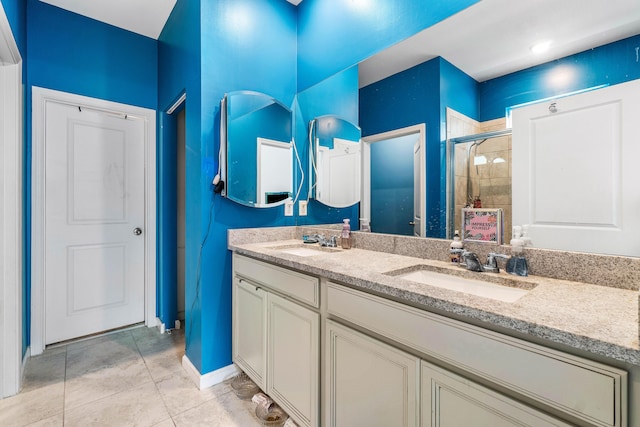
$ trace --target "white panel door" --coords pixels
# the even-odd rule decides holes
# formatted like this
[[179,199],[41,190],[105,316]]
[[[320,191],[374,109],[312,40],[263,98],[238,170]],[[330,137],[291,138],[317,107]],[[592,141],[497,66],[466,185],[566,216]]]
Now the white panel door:
[[513,224],[529,224],[534,246],[554,249],[582,251],[618,255],[640,256],[640,222],[637,215],[640,210],[640,175],[637,163],[640,158],[640,130],[637,119],[640,115],[640,80],[606,88],[517,109],[513,113]]
[[144,121],[59,103],[47,102],[45,115],[45,345],[144,321],[144,214]]
[[319,177],[317,185],[317,197],[321,202],[334,207],[347,207],[359,202],[361,198],[361,144],[355,141],[333,138],[334,149],[327,149],[321,146],[318,152],[318,161]]

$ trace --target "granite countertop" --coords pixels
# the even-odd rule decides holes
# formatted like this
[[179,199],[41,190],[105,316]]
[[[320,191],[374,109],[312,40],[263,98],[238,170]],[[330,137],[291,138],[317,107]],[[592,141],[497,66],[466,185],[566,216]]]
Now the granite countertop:
[[[241,254],[282,266],[324,277],[366,292],[370,292],[442,314],[479,324],[503,328],[605,357],[640,366],[639,323],[638,291],[536,276],[519,278],[503,273],[472,273],[453,266],[446,262],[356,248],[336,251],[323,251],[313,256],[302,256],[286,253],[274,248],[290,245],[300,245],[301,241],[287,239],[255,243],[244,243],[230,239],[229,249]],[[498,276],[498,280],[521,281],[525,288],[536,286],[515,302],[505,302],[427,285],[391,276],[383,273],[411,267],[422,265],[434,268],[453,269],[464,273]]]

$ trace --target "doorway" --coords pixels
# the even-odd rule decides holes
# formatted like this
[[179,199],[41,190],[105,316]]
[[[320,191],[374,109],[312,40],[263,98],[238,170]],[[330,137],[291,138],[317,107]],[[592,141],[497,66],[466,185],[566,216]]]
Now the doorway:
[[363,138],[363,195],[361,207],[361,217],[369,219],[371,228],[374,232],[425,237],[426,225],[424,220],[425,204],[425,169],[426,159],[424,153],[426,126],[421,124]]
[[185,313],[185,282],[186,202],[186,94],[182,92],[169,107],[161,113],[161,134],[159,148],[160,163],[159,186],[159,251],[158,256],[160,260],[159,277],[159,294],[158,315],[161,331],[184,327]]
[[176,225],[177,235],[177,278],[176,282],[177,290],[177,319],[184,326],[185,314],[185,256],[186,234],[186,214],[185,210],[186,196],[186,130],[185,126],[186,112],[186,108],[182,108],[177,114],[176,138],[177,144],[176,167],[177,172],[176,181],[176,194],[177,192],[176,215],[177,221]]
[[33,87],[33,115],[32,272],[31,355],[40,354],[48,344],[144,321],[147,326],[155,326],[155,235],[155,111],[52,90]]
[[24,300],[23,291],[23,134],[23,111],[22,60],[3,8],[0,3],[0,399],[16,394],[20,388],[23,363],[24,332],[23,321]]

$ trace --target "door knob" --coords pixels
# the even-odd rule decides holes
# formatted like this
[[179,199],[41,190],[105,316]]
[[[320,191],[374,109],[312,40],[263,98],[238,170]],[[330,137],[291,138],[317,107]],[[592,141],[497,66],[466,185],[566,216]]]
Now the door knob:
[[410,221],[409,224],[411,226],[415,226],[415,222],[414,221]]
[[142,234],[142,229],[138,227],[136,227],[135,229],[134,227],[133,234],[137,236],[138,236]]

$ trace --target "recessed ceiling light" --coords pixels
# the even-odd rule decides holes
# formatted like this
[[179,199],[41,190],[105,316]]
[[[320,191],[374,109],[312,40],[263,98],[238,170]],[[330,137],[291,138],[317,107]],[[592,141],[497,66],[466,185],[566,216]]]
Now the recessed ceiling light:
[[541,53],[545,52],[549,49],[551,45],[551,41],[544,41],[531,46],[530,50],[534,53],[538,54]]

